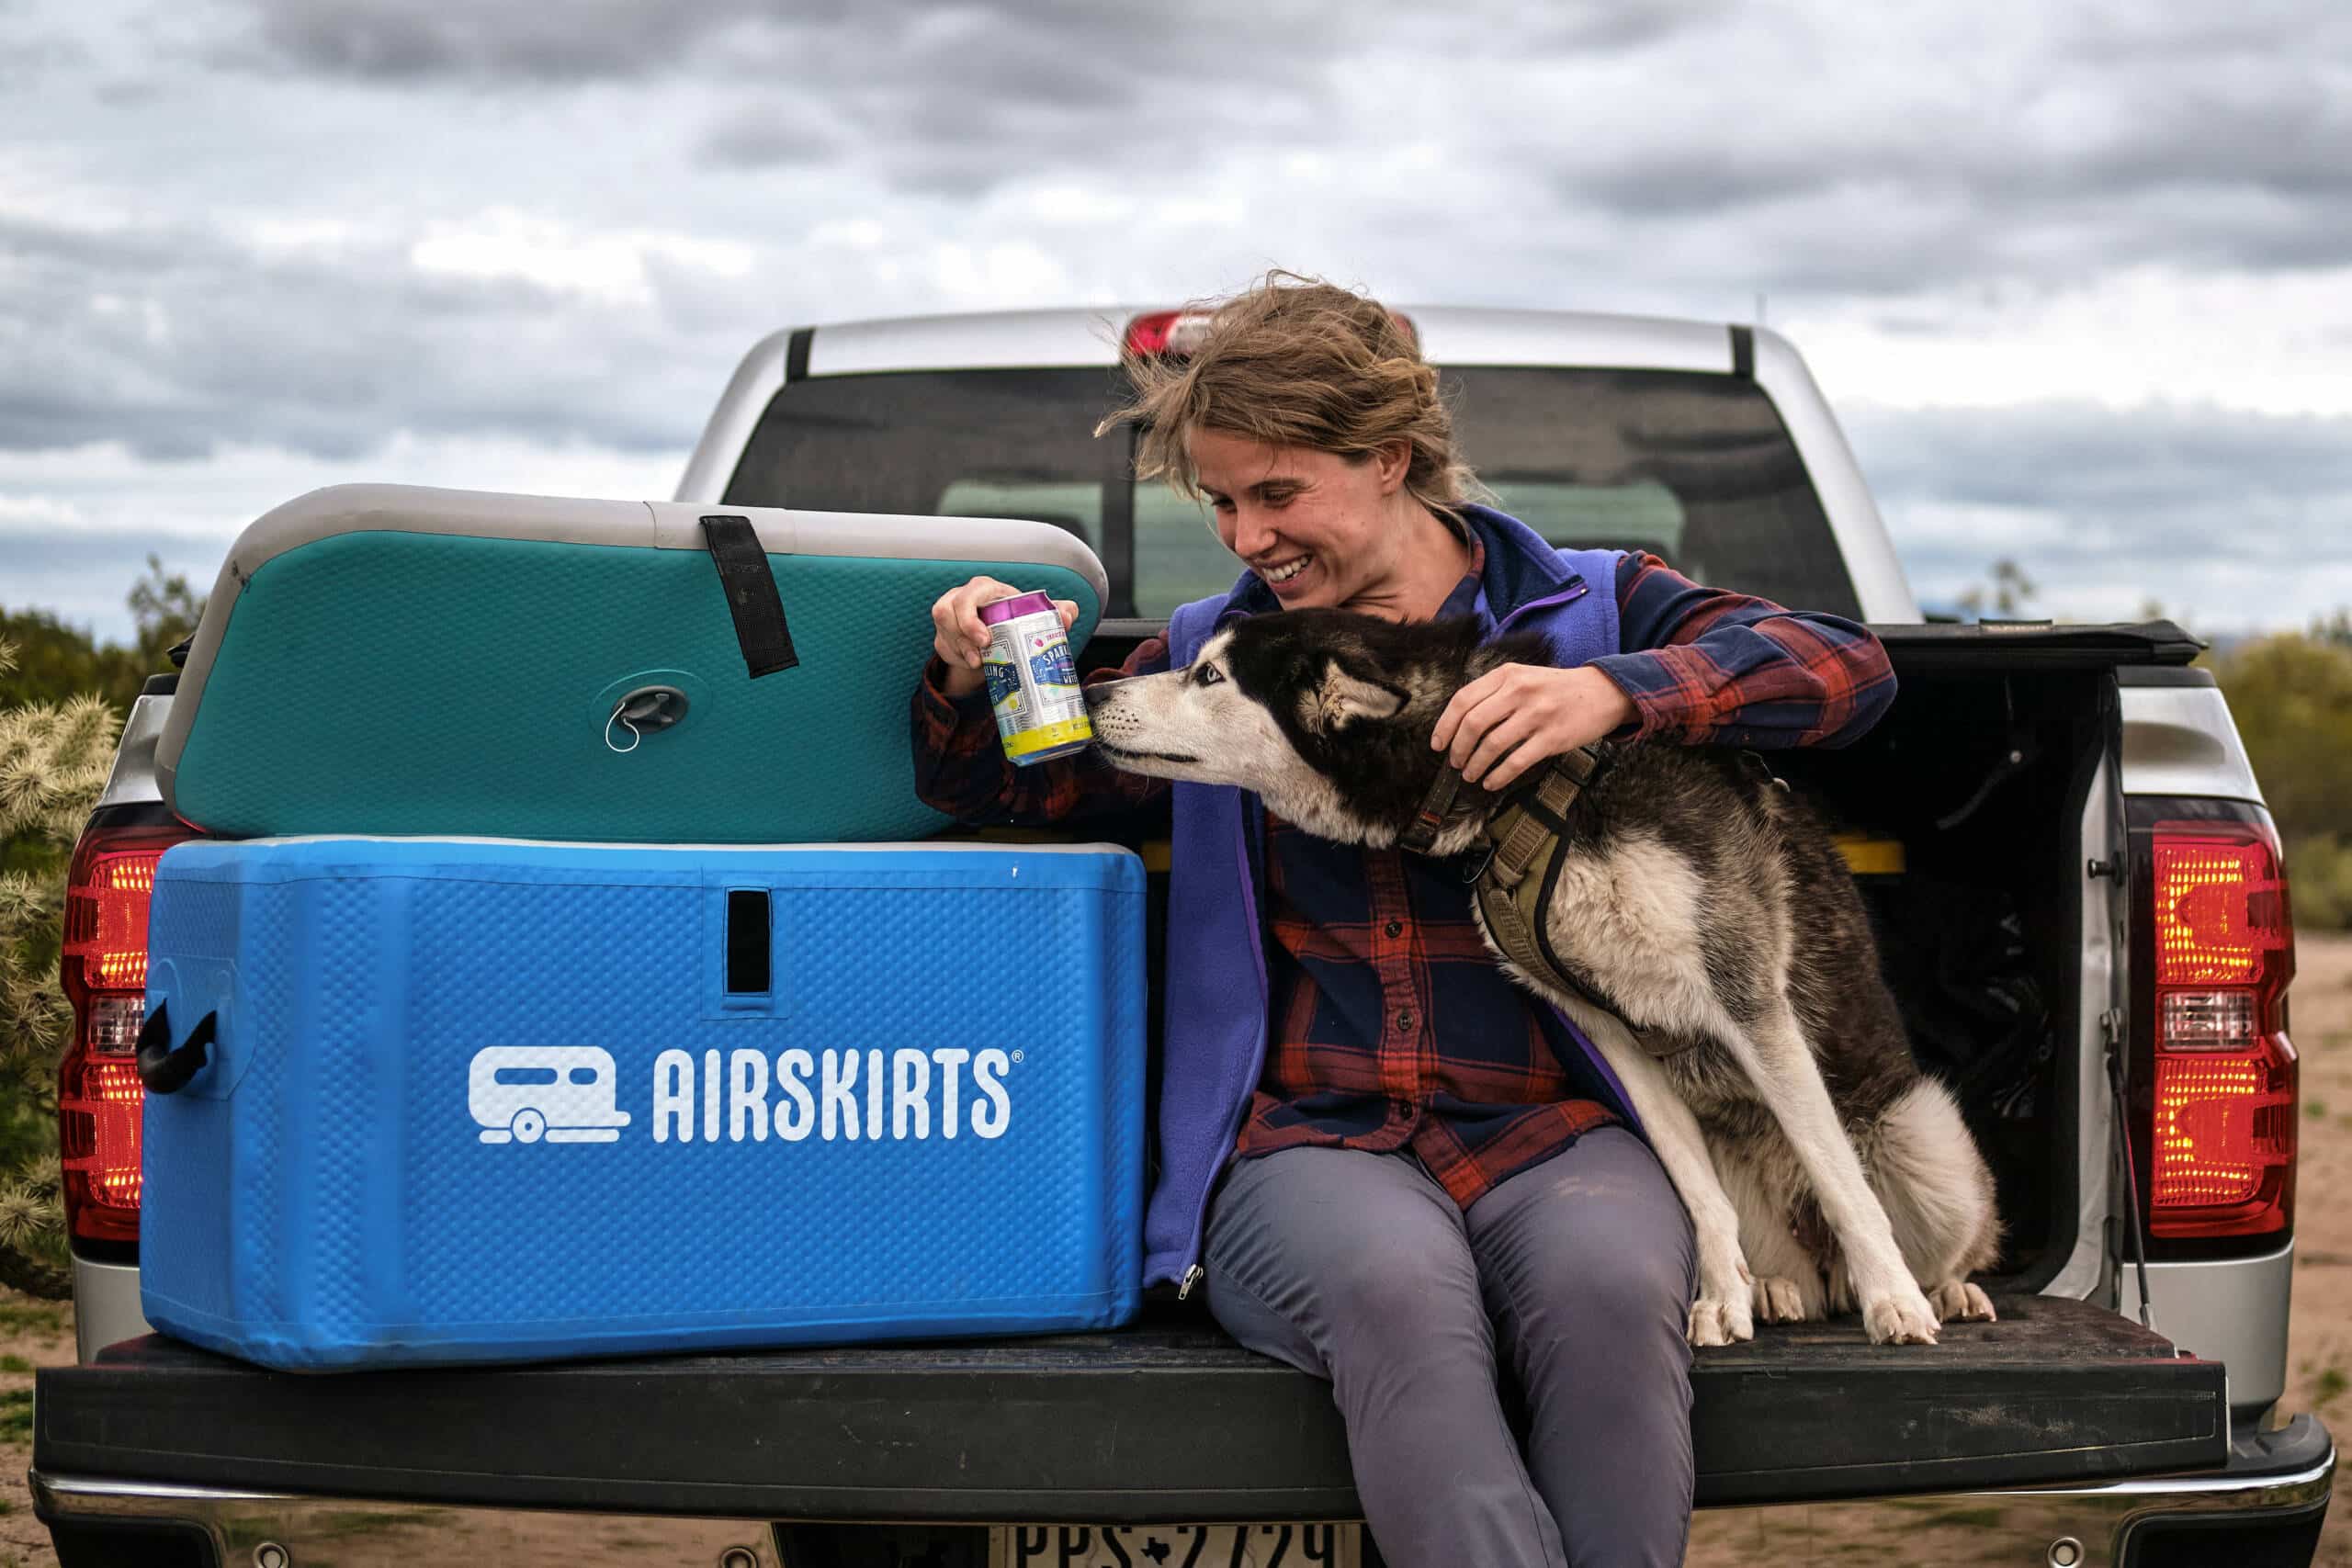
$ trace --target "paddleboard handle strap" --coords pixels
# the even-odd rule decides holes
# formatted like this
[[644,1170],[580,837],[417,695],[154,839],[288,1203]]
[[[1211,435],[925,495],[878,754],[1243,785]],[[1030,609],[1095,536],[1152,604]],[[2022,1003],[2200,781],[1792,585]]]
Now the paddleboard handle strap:
[[717,514],[701,517],[707,546],[719,577],[750,677],[754,679],[795,667],[798,662],[779,594],[764,550],[748,517]]

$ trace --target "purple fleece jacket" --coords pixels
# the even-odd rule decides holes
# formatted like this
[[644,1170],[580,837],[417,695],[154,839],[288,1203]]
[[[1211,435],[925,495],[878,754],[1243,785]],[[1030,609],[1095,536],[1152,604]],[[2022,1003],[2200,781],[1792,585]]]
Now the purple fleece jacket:
[[[1166,1052],[1159,1114],[1160,1168],[1145,1221],[1145,1283],[1188,1281],[1198,1262],[1208,1198],[1233,1149],[1252,1090],[1262,1075],[1271,1013],[1257,847],[1262,842],[1262,807],[1237,788],[1180,783],[1172,786],[1171,867],[1165,991]],[[1515,519],[1486,507],[1468,506],[1464,517],[1486,547],[1482,586],[1499,631],[1538,631],[1550,642],[1555,663],[1566,669],[1620,651],[1615,585],[1619,551],[1559,552]],[[1217,628],[1235,618],[1279,607],[1255,575],[1245,575],[1230,593],[1182,605],[1170,619],[1170,666],[1187,666]],[[1621,1086],[1589,1040],[1563,1019],[1587,1061],[1563,1065],[1637,1127]]]

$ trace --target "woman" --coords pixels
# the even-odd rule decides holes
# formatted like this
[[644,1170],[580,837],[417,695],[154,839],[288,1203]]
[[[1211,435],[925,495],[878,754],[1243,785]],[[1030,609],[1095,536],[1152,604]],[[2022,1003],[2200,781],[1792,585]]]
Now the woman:
[[[979,605],[1014,588],[978,578],[934,604],[935,654],[913,699],[918,792],[963,821],[1052,822],[1103,807],[1166,806],[1172,818],[1166,1066],[1159,1110],[1160,1170],[1147,1218],[1147,1282],[1205,1283],[1210,1311],[1240,1343],[1332,1381],[1372,1535],[1394,1566],[1669,1562],[1681,1558],[1692,1494],[1686,1316],[1693,1293],[1690,1222],[1595,1053],[1558,1014],[1509,984],[1481,944],[1460,878],[1410,855],[1311,839],[1235,791],[1119,774],[1088,753],[1022,770],[1003,759],[982,684]],[[1696,587],[1645,553],[1558,552],[1514,519],[1474,502],[1433,371],[1384,307],[1344,290],[1276,274],[1222,306],[1188,358],[1129,360],[1136,400],[1102,425],[1140,424],[1137,469],[1211,503],[1219,537],[1248,569],[1231,593],[1182,607],[1120,671],[1134,675],[1187,664],[1217,625],[1241,615],[1329,604],[1401,620],[1464,615],[1544,633],[1561,667],[1506,666],[1459,693],[1431,739],[1471,780],[1500,789],[1541,760],[1603,739],[1838,745],[1866,730],[1894,693],[1883,649],[1853,623]],[[1514,1395],[1525,1404],[1523,1447],[1510,1421]]]

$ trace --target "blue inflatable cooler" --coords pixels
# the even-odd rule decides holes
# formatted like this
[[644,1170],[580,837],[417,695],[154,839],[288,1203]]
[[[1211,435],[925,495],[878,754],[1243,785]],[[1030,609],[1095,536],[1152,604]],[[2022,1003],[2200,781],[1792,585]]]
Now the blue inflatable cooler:
[[351,837],[187,842],[162,858],[152,907],[141,1266],[145,1314],[171,1335],[277,1368],[326,1369],[1109,1327],[1131,1316],[1138,1299],[1144,1081],[1144,871],[1133,853],[1108,846],[663,847]]

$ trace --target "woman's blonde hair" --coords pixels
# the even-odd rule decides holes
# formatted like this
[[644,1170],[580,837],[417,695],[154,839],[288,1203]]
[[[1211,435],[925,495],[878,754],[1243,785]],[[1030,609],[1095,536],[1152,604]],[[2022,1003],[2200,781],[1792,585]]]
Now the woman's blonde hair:
[[1204,332],[1172,354],[1122,353],[1136,397],[1096,426],[1097,436],[1125,423],[1140,427],[1135,461],[1137,479],[1160,478],[1193,500],[1202,496],[1187,443],[1188,431],[1200,425],[1284,447],[1313,449],[1360,461],[1399,439],[1408,444],[1410,455],[1404,487],[1420,503],[1443,518],[1484,492],[1455,447],[1451,413],[1440,398],[1437,371],[1424,361],[1409,329],[1381,303],[1326,282],[1277,269],[1212,309]]

